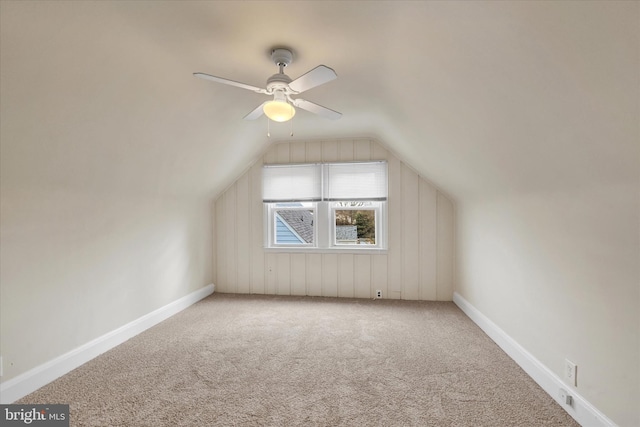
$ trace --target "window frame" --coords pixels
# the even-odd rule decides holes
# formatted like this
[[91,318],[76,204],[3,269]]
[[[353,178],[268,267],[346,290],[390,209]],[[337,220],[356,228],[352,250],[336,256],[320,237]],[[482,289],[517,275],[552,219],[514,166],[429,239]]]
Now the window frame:
[[[329,243],[332,248],[338,248],[342,249],[347,248],[358,249],[381,249],[386,248],[386,241],[383,230],[387,228],[382,226],[382,218],[386,218],[385,211],[386,205],[386,201],[370,201],[360,200],[355,202],[369,203],[369,206],[338,206],[339,202],[328,202],[329,206],[329,213],[328,218],[330,223],[329,232]],[[371,245],[343,243],[337,243],[336,236],[336,211],[347,210],[360,211],[371,210],[375,212],[374,222],[376,243]]]
[[[268,224],[266,228],[268,233],[267,238],[269,248],[317,248],[318,240],[318,224],[317,217],[318,207],[316,202],[299,202],[307,204],[311,206],[277,206],[284,203],[265,203],[267,210],[267,218]],[[313,223],[313,243],[301,243],[297,244],[285,243],[280,243],[276,242],[276,237],[277,227],[276,223],[277,219],[277,211],[283,211],[281,210],[296,211],[313,211],[314,220]],[[284,224],[288,227],[291,227],[287,224]]]
[[[266,200],[263,193],[263,217],[264,233],[263,246],[265,250],[279,252],[360,253],[370,252],[381,253],[387,252],[388,204],[388,167],[385,159],[359,162],[341,162],[294,164],[272,164],[264,165],[265,168],[274,167],[291,167],[313,165],[320,168],[320,175],[322,195],[320,199],[303,198],[299,200],[287,199],[281,195],[279,200]],[[340,166],[361,163],[384,163],[385,197],[372,199],[354,197],[353,200],[328,199],[325,191],[328,184],[327,172],[332,165]],[[375,225],[376,243],[372,245],[366,244],[338,244],[335,240],[336,227],[335,220],[335,210],[351,209],[351,207],[337,206],[341,202],[363,202],[371,206],[355,206],[352,210],[375,210]],[[282,209],[305,210],[313,210],[314,219],[313,230],[313,243],[276,243],[276,211]],[[281,206],[290,203],[300,203],[306,205],[294,207]],[[263,192],[267,186],[263,183]]]

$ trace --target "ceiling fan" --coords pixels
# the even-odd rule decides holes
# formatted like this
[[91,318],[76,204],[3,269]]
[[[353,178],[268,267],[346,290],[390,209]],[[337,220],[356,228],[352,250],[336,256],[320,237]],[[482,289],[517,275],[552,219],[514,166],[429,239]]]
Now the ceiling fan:
[[285,74],[283,69],[293,62],[293,53],[287,48],[276,48],[271,50],[271,57],[273,61],[279,68],[279,72],[269,77],[265,89],[223,78],[199,72],[193,73],[196,77],[253,91],[259,93],[273,96],[273,100],[264,102],[244,117],[245,120],[255,120],[264,114],[273,121],[282,122],[290,120],[295,114],[295,107],[299,108],[332,120],[339,119],[343,114],[306,100],[292,97],[333,80],[337,78],[335,71],[327,66],[320,65],[294,80]]

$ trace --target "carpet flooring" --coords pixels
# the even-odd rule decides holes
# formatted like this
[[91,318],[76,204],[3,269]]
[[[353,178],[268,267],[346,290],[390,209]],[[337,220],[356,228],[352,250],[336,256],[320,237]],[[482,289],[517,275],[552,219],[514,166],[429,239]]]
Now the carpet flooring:
[[216,293],[27,396],[15,403],[69,403],[72,426],[470,426],[578,426],[574,420],[451,302],[429,302],[220,294]]

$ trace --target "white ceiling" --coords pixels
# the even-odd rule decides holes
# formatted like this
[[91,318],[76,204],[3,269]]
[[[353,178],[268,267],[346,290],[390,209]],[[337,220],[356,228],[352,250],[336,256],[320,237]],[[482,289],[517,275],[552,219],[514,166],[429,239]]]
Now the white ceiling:
[[302,111],[293,119],[294,140],[370,136],[378,139],[457,200],[516,192],[537,192],[638,179],[638,2],[366,2],[362,1],[252,2],[21,2],[1,2],[1,51],[2,189],[28,187],[212,198],[228,185],[272,142],[289,138],[289,124],[273,125],[271,140],[266,137],[266,119],[249,122],[241,118],[264,100],[263,95],[194,78],[192,72],[201,71],[262,87],[276,69],[268,55],[272,46],[290,46],[296,56],[286,71],[293,79],[321,63],[335,69],[339,79],[306,92],[304,98],[344,113],[339,121],[329,121]]

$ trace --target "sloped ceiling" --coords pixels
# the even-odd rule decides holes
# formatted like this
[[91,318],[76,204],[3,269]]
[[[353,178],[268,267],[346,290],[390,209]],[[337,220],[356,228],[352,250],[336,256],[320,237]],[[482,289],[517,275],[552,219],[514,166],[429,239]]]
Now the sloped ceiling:
[[296,58],[286,72],[294,78],[321,63],[336,69],[338,80],[306,92],[305,98],[344,113],[339,121],[326,120],[302,111],[293,120],[294,139],[374,136],[457,200],[513,192],[531,192],[608,182],[637,180],[637,130],[629,125],[637,115],[638,77],[637,3],[629,2],[278,2],[266,1],[252,2],[26,2],[2,1],[1,52],[2,189],[23,187],[64,188],[80,191],[214,197],[229,184],[272,142],[289,138],[290,124],[271,126],[272,139],[266,136],[266,119],[249,122],[241,118],[264,100],[262,95],[197,79],[191,73],[200,71],[260,86],[277,70],[268,56],[272,46],[291,46]]

